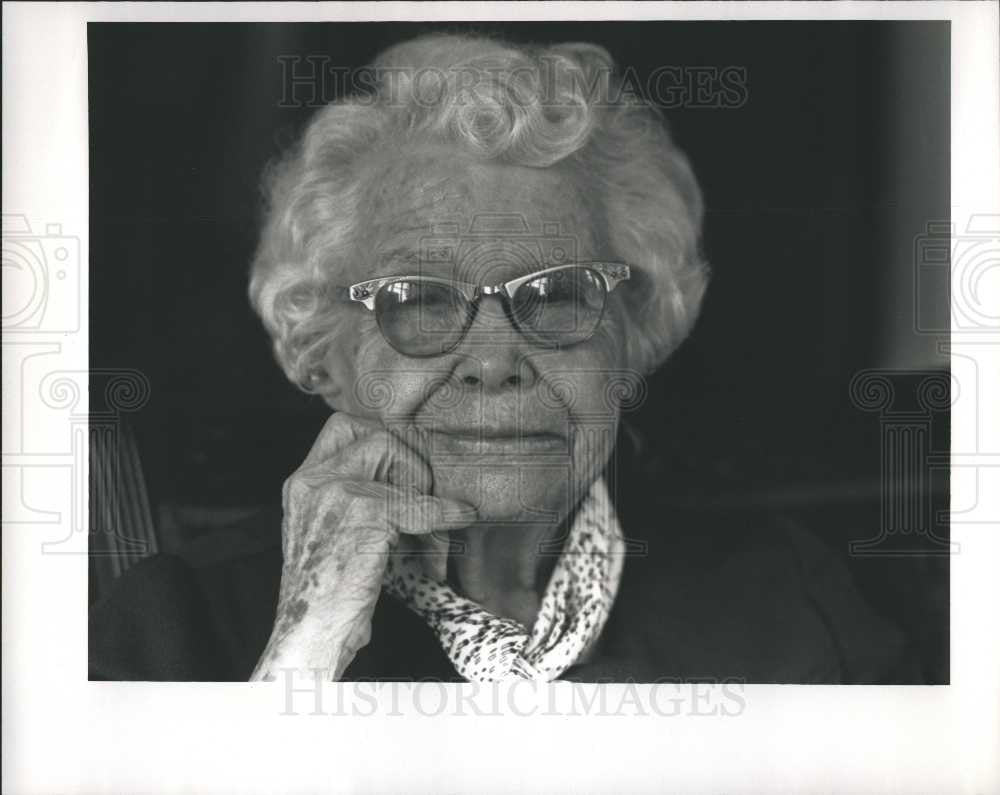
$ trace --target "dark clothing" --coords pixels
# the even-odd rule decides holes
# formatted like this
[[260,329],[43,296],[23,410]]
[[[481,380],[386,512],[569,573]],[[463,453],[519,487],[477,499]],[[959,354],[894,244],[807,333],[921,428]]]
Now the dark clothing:
[[[920,683],[919,667],[898,629],[872,611],[859,595],[844,564],[834,552],[805,531],[771,522],[763,528],[749,521],[625,503],[618,509],[629,540],[647,547],[627,557],[618,597],[592,660],[567,670],[563,678],[583,681],[732,680],[750,683]],[[275,614],[281,567],[280,512],[273,512],[235,529],[216,533],[178,556],[161,555],[136,565],[117,582],[113,593],[90,611],[91,679],[236,681],[248,679],[268,640]],[[376,608],[371,640],[346,671],[345,679],[410,679],[461,680],[428,626],[401,603],[383,593]],[[645,536],[631,535],[638,524],[647,525]]]

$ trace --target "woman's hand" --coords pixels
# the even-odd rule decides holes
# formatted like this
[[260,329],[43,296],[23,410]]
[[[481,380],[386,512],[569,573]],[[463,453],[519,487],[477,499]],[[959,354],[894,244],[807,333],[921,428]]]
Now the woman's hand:
[[285,483],[283,493],[283,568],[277,615],[270,639],[250,681],[274,679],[281,669],[293,669],[298,677],[338,680],[355,655],[370,639],[371,619],[390,551],[396,546],[400,533],[421,534],[464,528],[475,519],[475,509],[466,503],[428,496],[433,484],[430,468],[411,446],[376,422],[336,412],[325,425],[301,467]]

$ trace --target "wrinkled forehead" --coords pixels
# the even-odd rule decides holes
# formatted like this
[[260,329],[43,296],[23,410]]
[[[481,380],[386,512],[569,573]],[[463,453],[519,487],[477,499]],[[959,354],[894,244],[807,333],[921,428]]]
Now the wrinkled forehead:
[[541,169],[473,161],[437,147],[400,152],[371,166],[363,206],[361,243],[362,253],[358,278],[405,274],[435,275],[483,284],[497,282],[553,265],[606,258],[602,213],[597,200],[585,187],[586,182],[565,166]]

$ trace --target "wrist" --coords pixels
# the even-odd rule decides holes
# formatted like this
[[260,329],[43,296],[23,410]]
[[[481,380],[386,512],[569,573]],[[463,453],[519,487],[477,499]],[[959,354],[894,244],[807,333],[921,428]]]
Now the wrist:
[[292,621],[279,616],[267,645],[251,677],[251,681],[272,681],[284,672],[292,671],[293,677],[313,681],[319,672],[324,681],[337,681],[356,654],[370,640],[370,620],[360,616],[339,616],[340,620],[322,620],[307,614]]

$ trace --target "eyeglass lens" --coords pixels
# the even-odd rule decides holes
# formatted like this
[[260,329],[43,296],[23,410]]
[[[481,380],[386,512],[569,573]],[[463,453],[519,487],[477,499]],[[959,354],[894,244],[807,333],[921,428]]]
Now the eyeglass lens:
[[[402,280],[388,283],[376,295],[375,310],[381,333],[394,348],[409,356],[432,356],[446,353],[458,345],[472,321],[476,308],[458,289],[444,284],[417,280]],[[590,337],[601,320],[605,306],[606,292],[604,281],[597,272],[584,268],[571,268],[540,276],[521,286],[509,302],[508,311],[515,326],[535,343],[547,347],[576,344]]]

